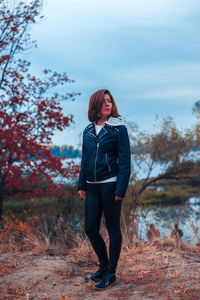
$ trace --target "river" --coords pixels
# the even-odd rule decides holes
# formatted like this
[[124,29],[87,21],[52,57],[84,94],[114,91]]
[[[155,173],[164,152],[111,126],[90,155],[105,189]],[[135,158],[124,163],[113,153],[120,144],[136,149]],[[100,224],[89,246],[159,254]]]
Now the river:
[[138,232],[139,238],[146,239],[146,232],[147,224],[153,223],[160,231],[161,237],[165,236],[169,237],[174,227],[174,223],[177,222],[179,223],[179,227],[183,230],[183,235],[182,240],[188,242],[193,245],[197,243],[200,238],[200,198],[191,197],[184,204],[174,205],[162,205],[156,206],[154,205],[146,207],[139,208],[132,214],[136,214],[138,217]]
[[[178,222],[180,227],[183,232],[183,236],[182,240],[188,242],[193,245],[197,243],[200,238],[200,198],[190,197],[184,204],[172,205],[154,205],[146,207],[139,208],[138,207],[136,211],[131,213],[137,215],[138,225],[138,234],[139,238],[146,239],[146,232],[147,224],[153,223],[160,231],[161,237],[170,236],[171,233],[174,227],[174,223]],[[145,178],[148,171],[148,167],[146,170],[146,162],[142,162],[139,167],[135,169],[138,179]],[[162,171],[161,165],[156,164],[150,176],[156,176]],[[72,179],[65,181],[72,184],[76,181]],[[78,159],[74,160],[76,164],[80,164],[80,158],[76,158]],[[198,153],[198,160],[200,157],[200,150]],[[62,182],[61,181],[58,177],[58,182]]]

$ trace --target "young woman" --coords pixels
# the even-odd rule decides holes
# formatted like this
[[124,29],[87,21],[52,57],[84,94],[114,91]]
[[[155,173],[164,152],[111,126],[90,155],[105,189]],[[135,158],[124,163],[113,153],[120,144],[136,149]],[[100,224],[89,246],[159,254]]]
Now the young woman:
[[[88,113],[88,117],[91,122],[84,130],[83,135],[82,155],[80,175],[79,178],[78,191],[81,198],[86,199],[85,212],[85,231],[98,258],[100,265],[99,270],[93,274],[84,278],[87,280],[92,280],[96,282],[95,287],[99,289],[105,288],[111,284],[116,280],[115,272],[120,254],[122,240],[120,226],[120,217],[122,201],[125,195],[129,180],[130,174],[130,145],[127,130],[119,113],[114,98],[108,90],[103,89],[95,92],[90,99]],[[108,255],[105,243],[100,233],[100,225],[102,213],[104,213],[107,228],[109,235],[109,257]]]

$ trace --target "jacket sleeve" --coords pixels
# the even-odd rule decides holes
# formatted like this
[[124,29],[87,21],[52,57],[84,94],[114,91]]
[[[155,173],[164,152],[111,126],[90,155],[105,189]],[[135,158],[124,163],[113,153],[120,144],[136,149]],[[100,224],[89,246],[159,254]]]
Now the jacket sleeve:
[[115,195],[119,196],[123,198],[125,195],[128,185],[130,176],[131,168],[130,146],[129,138],[128,136],[127,129],[124,125],[120,127],[120,132],[118,135],[117,141],[118,153],[118,158],[119,168],[118,173],[116,186]]
[[[84,144],[82,141],[82,153],[81,162],[80,171],[78,183],[78,190],[86,190],[86,178],[84,170],[84,163],[85,157],[84,148]],[[83,142],[84,140],[84,133],[83,135]]]

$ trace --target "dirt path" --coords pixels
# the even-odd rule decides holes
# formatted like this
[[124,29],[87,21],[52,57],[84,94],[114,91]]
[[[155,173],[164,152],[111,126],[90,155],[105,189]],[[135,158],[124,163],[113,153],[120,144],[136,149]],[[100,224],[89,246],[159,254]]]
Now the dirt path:
[[[10,260],[10,274],[2,276],[0,284],[3,294],[1,299],[71,299],[109,299],[109,294],[117,291],[122,288],[123,284],[120,280],[112,287],[107,291],[100,292],[94,290],[94,287],[92,283],[85,283],[83,277],[85,268],[80,266],[77,264],[72,264],[62,257],[43,256],[16,255],[9,256],[5,255],[3,261],[1,257],[1,263],[7,264]],[[13,262],[17,267],[15,270],[15,266],[12,267]],[[134,291],[134,295],[139,294]],[[141,300],[141,297],[137,298]]]
[[103,291],[95,291],[94,286],[91,282],[85,283],[83,278],[85,273],[92,272],[97,268],[94,264],[88,265],[88,261],[83,257],[76,258],[76,251],[67,256],[49,255],[35,255],[31,252],[21,253],[8,253],[0,255],[0,299],[51,299],[55,300],[60,299],[83,299],[87,300],[92,299],[123,299],[146,300],[153,299],[172,300],[176,299],[185,300],[195,300],[200,299],[200,252],[198,247],[194,248],[186,247],[175,248],[171,245],[162,243],[154,245],[138,246],[122,252],[117,275],[118,280],[113,286]]

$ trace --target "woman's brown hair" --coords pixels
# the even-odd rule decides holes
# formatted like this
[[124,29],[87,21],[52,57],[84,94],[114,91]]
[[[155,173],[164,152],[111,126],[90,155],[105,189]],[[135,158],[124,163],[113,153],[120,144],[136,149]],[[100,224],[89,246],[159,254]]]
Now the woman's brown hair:
[[112,110],[110,116],[115,117],[119,117],[120,115],[118,112],[117,106],[115,101],[109,90],[103,89],[101,90],[99,90],[92,94],[90,98],[88,112],[88,117],[89,121],[93,122],[97,122],[99,119],[100,118],[99,115],[98,115],[101,110],[102,106],[104,102],[104,95],[107,94],[110,96],[112,103]]

